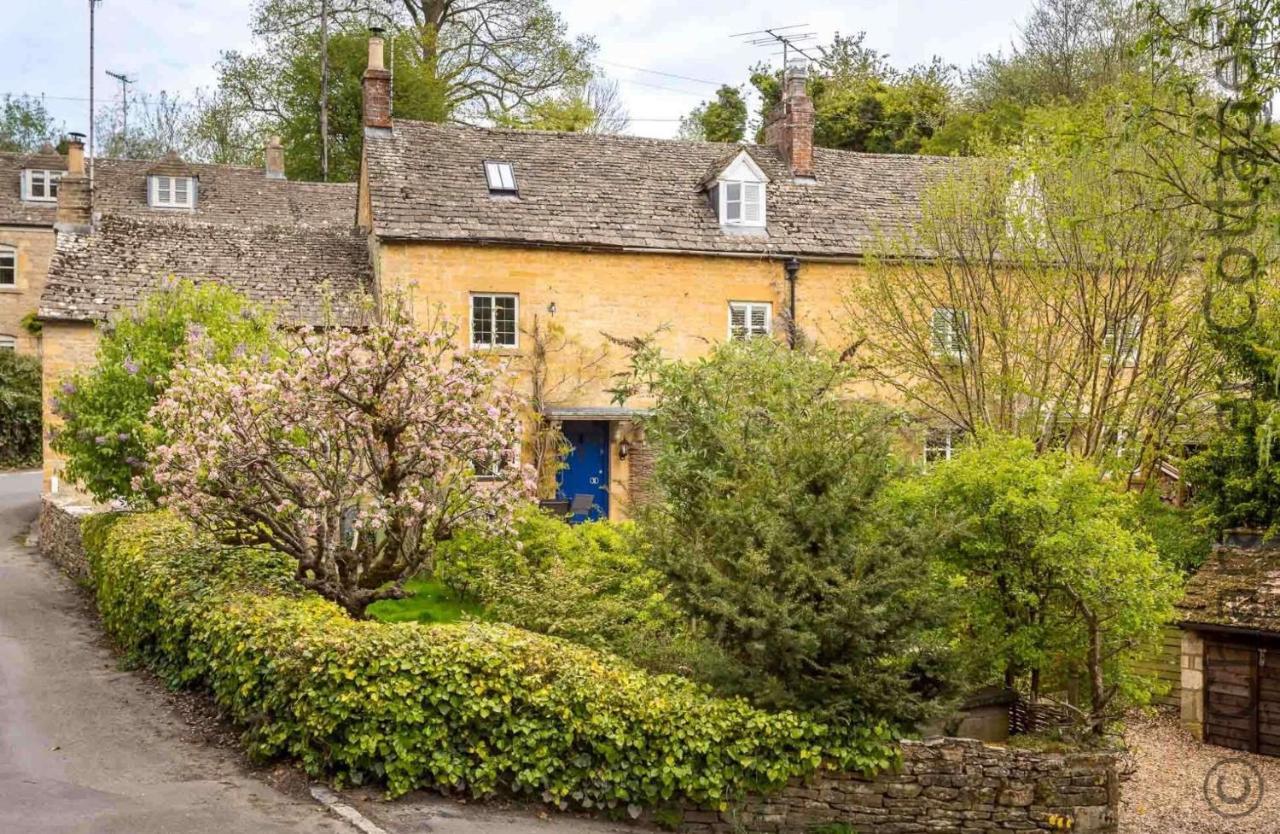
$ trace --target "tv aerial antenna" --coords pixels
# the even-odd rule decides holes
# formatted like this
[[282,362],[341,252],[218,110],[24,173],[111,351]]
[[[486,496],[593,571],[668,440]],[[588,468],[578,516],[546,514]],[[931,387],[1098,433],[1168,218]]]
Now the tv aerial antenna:
[[782,56],[784,68],[789,67],[795,53],[812,62],[818,60],[805,49],[814,47],[813,42],[819,34],[814,31],[807,31],[809,23],[784,26],[767,28],[761,30],[739,33],[730,37],[744,38],[747,44],[752,46],[781,47],[781,51],[771,54]]

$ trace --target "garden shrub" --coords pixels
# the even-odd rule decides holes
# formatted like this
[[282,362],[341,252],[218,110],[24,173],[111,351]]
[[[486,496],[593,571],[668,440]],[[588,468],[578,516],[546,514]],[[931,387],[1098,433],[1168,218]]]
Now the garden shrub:
[[770,339],[727,341],[693,362],[667,361],[650,349],[635,351],[633,393],[653,396],[655,404],[643,427],[656,453],[652,499],[638,514],[652,566],[661,573],[675,605],[705,625],[722,650],[748,671],[749,696],[758,706],[819,711],[835,720],[885,719],[909,727],[932,714],[958,690],[949,590],[922,538],[903,529],[879,507],[884,491],[902,469],[892,450],[898,434],[893,413],[852,396],[853,368],[835,355],[817,350],[793,350]]
[[41,454],[42,412],[41,397],[41,368],[39,359],[33,356],[19,354],[11,350],[0,350],[0,468],[13,468],[39,465]]
[[384,783],[393,796],[424,786],[484,795],[505,791],[581,807],[648,806],[675,798],[719,806],[746,790],[776,788],[827,763],[870,772],[893,765],[896,755],[891,733],[881,725],[833,729],[797,713],[764,713],[737,699],[714,699],[702,688],[676,677],[648,675],[610,655],[503,625],[475,623],[429,626],[354,620],[335,604],[305,590],[292,578],[291,559],[265,550],[219,548],[167,513],[94,519],[85,538],[103,623],[122,648],[174,685],[204,685],[245,732],[252,754],[294,757],[313,776],[330,776],[342,783]]
[[53,437],[52,448],[67,458],[65,477],[82,485],[99,501],[118,499],[140,504],[156,497],[157,491],[147,474],[146,460],[151,449],[162,439],[148,420],[149,411],[167,388],[172,370],[186,352],[193,335],[199,335],[215,361],[225,361],[239,353],[262,350],[275,342],[271,317],[231,289],[215,283],[195,285],[185,280],[150,293],[137,308],[116,311],[103,328],[95,365],[62,381],[50,404],[64,424]]
[[1098,735],[1129,706],[1146,704],[1159,682],[1146,673],[1141,662],[1159,655],[1164,625],[1171,621],[1181,585],[1176,569],[1162,561],[1135,512],[1136,496],[1110,484],[1090,461],[1062,452],[1038,453],[1031,440],[982,434],[952,458],[915,479],[898,483],[894,491],[900,517],[934,530],[938,518],[948,519],[947,534],[936,542],[937,551],[956,571],[955,595],[962,603],[967,649],[983,683],[999,680],[1028,689],[1033,697],[1067,684],[1067,677],[1078,676],[1088,684],[1086,725]]
[[443,547],[440,568],[444,581],[460,593],[483,604],[488,618],[617,654],[649,671],[679,674],[730,692],[743,691],[745,670],[730,660],[668,597],[663,575],[646,563],[643,540],[632,522],[597,521],[571,526],[531,505],[519,514],[511,534],[499,537],[476,532],[462,535]]

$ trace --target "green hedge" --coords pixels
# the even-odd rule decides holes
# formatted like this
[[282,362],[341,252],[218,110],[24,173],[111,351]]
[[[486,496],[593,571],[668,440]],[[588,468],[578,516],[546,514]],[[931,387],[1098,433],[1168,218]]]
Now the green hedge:
[[718,699],[684,679],[642,673],[619,659],[559,640],[493,624],[417,625],[353,621],[339,607],[295,586],[287,558],[262,551],[220,549],[199,538],[188,525],[165,513],[95,518],[85,535],[102,621],[123,649],[174,685],[205,686],[241,726],[253,754],[296,758],[312,776],[328,776],[344,783],[384,783],[393,796],[421,786],[460,789],[481,796],[504,790],[580,807],[650,806],[679,797],[717,806],[747,790],[767,790],[826,764],[872,772],[893,765],[897,749],[885,728],[846,728],[837,732],[793,713],[764,713],[739,700]]

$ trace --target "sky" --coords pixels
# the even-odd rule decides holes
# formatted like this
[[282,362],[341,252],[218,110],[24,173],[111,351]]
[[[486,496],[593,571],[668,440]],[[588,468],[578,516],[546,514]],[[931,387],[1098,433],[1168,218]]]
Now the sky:
[[[965,68],[983,53],[1008,49],[1032,5],[1031,0],[985,0],[979,4],[949,0],[843,0],[839,2],[743,0],[550,0],[574,33],[592,34],[600,47],[596,63],[619,82],[632,120],[631,133],[661,137],[674,136],[681,116],[714,93],[719,83],[744,84],[749,66],[760,60],[780,61],[772,49],[753,46],[732,35],[761,28],[804,24],[825,43],[836,33],[867,32],[866,44],[889,55],[892,63],[902,68],[937,56]],[[119,96],[119,84],[104,73],[109,70],[135,77],[134,92],[154,94],[162,90],[186,94],[216,82],[215,64],[222,50],[253,48],[249,22],[253,0],[101,0],[96,15],[96,98]],[[2,0],[5,12],[0,18],[0,93],[44,95],[47,107],[69,130],[86,130],[88,87],[88,0]]]

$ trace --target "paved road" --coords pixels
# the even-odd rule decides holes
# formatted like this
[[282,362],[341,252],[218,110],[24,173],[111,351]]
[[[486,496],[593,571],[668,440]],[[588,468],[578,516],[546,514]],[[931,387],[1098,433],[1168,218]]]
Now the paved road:
[[347,834],[352,830],[311,801],[284,795],[247,774],[231,751],[184,740],[184,726],[159,691],[138,675],[120,670],[69,581],[20,540],[38,511],[39,474],[0,474],[0,832],[7,834],[235,834],[246,831],[255,834]]

